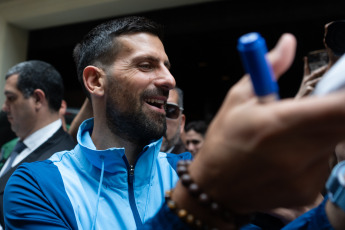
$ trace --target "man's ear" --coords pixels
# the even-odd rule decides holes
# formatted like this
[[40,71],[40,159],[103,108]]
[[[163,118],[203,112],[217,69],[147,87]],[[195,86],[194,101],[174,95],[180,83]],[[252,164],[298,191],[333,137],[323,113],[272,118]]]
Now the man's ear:
[[84,69],[83,74],[83,79],[85,87],[89,92],[91,94],[97,96],[103,96],[104,94],[104,86],[105,74],[103,70],[97,67],[93,66],[88,66]]
[[186,118],[184,114],[181,114],[181,120],[180,131],[181,135],[184,131],[185,124]]
[[40,107],[45,103],[46,103],[46,97],[44,92],[40,89],[35,89],[32,95],[35,105],[38,109]]

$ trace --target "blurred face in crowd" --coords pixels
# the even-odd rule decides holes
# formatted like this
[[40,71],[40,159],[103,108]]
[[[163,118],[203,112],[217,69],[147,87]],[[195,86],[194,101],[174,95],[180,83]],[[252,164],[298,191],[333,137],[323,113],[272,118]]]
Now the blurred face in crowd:
[[[185,116],[181,111],[176,119],[168,118],[166,119],[167,129],[165,134],[163,137],[163,141],[161,149],[161,151],[167,151],[177,144],[179,140],[181,134],[183,133],[185,124]],[[178,98],[179,100],[178,94],[176,90],[172,89],[169,93],[169,97],[166,103],[170,103],[178,106]]]
[[6,98],[4,103],[1,109],[7,113],[7,117],[11,125],[11,128],[16,135],[21,139],[25,138],[30,134],[34,127],[36,120],[36,109],[37,101],[34,95],[27,98],[25,98],[23,94],[17,87],[18,77],[20,77],[16,74],[10,76],[6,81],[4,89],[4,93]]
[[185,133],[185,141],[187,150],[192,153],[192,154],[194,157],[202,146],[204,141],[204,136],[192,129],[186,132]]

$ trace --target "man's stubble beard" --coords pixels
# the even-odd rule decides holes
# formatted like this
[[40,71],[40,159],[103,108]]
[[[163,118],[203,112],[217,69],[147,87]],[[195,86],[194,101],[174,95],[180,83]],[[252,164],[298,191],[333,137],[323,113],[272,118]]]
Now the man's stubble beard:
[[181,120],[178,125],[178,127],[177,131],[171,139],[168,139],[166,133],[164,135],[164,139],[161,147],[161,151],[165,152],[172,148],[173,147],[177,144],[178,144],[180,137],[180,130]]
[[[131,93],[122,88],[122,89],[113,82],[108,89],[110,93],[106,100],[106,116],[107,124],[112,133],[122,138],[139,145],[146,145],[155,140],[161,138],[166,131],[166,122],[165,117],[163,114],[144,112],[142,108],[144,102],[142,99],[136,100]],[[126,99],[126,102],[118,101],[122,99]]]

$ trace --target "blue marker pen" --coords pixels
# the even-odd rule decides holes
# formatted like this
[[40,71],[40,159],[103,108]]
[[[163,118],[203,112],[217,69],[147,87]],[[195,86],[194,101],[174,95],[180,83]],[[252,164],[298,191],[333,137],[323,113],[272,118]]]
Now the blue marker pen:
[[242,62],[246,72],[250,75],[253,84],[254,90],[259,99],[260,102],[266,102],[279,99],[278,86],[275,80],[274,75],[272,69],[265,56],[267,52],[266,44],[264,38],[258,33],[254,32],[243,35],[239,38],[237,48],[240,54]]

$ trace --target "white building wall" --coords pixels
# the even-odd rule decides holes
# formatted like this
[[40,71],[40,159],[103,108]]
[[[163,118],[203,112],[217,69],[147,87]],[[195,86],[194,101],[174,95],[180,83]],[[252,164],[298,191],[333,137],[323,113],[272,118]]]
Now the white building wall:
[[4,77],[8,69],[19,62],[25,61],[27,55],[28,35],[28,31],[24,29],[19,28],[10,24],[2,18],[0,16],[0,106],[4,103],[5,98],[3,92],[5,81]]

